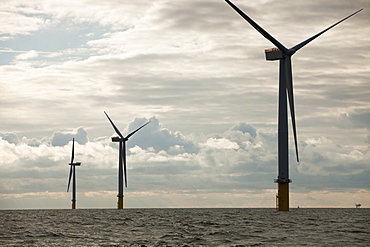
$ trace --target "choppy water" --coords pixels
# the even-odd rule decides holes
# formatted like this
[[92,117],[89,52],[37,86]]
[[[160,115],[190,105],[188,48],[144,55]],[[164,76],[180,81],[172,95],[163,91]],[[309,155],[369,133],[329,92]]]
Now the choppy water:
[[370,246],[370,209],[294,209],[289,212],[277,212],[273,209],[241,209],[126,209],[122,210],[108,209],[46,210],[0,210],[0,246],[142,246],[286,246]]

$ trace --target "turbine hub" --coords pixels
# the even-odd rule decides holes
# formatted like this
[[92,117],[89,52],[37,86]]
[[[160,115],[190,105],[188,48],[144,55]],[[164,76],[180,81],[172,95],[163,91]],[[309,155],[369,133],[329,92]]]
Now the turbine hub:
[[294,54],[295,54],[296,51],[292,49],[288,49],[285,55],[292,56]]

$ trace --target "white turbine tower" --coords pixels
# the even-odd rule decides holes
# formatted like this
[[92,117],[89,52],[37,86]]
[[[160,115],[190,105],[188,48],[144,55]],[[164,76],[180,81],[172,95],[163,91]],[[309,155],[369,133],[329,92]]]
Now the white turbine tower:
[[279,90],[278,123],[278,177],[275,181],[278,185],[278,189],[277,202],[279,211],[289,211],[289,183],[291,183],[289,176],[288,145],[288,119],[287,100],[288,98],[290,109],[295,145],[297,162],[299,162],[295,115],[293,89],[292,72],[291,57],[300,49],[330,29],[362,10],[361,9],[341,20],[317,34],[289,49],[283,45],[273,37],[231,2],[228,0],[224,0],[237,12],[253,27],[267,39],[277,47],[271,49],[265,50],[266,60],[280,60],[279,73]]

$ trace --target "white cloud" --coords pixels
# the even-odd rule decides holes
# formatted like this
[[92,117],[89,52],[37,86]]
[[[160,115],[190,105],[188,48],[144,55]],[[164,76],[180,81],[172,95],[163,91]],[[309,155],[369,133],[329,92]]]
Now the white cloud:
[[21,14],[13,12],[16,9],[7,9],[6,3],[1,13],[0,11],[0,18],[1,22],[0,27],[0,40],[7,40],[12,38],[17,35],[27,35],[33,32],[45,27],[49,25],[48,20],[35,16],[28,16]]
[[219,139],[214,138],[210,138],[204,143],[204,147],[205,146],[215,149],[237,149],[239,148],[238,144],[227,139],[223,138],[217,138]]
[[325,137],[326,136],[322,136],[316,139],[314,138],[310,138],[305,141],[303,145],[312,145],[314,146],[322,144],[324,145],[327,144],[332,144],[333,142]]
[[[154,123],[152,127],[142,131],[127,154],[127,164],[131,198],[140,197],[141,193],[155,193],[167,190],[169,200],[174,200],[184,191],[196,201],[201,197],[212,198],[218,194],[220,198],[243,197],[249,187],[255,194],[259,190],[271,190],[275,186],[272,181],[276,174],[276,151],[268,148],[276,143],[275,138],[265,138],[270,135],[260,131],[246,123],[240,123],[239,126],[249,126],[257,133],[253,139],[248,131],[244,133],[232,127],[216,137],[209,137],[203,142],[203,137],[192,139],[192,145],[198,147],[191,153],[186,152],[178,143],[186,143],[187,137],[179,133],[175,134],[161,126],[157,118],[151,117]],[[26,200],[24,193],[37,194],[47,190],[55,194],[65,190],[71,149],[71,135],[77,138],[80,131],[84,141],[75,143],[75,159],[83,164],[78,168],[79,191],[86,194],[86,200],[92,203],[99,194],[113,194],[116,189],[116,174],[118,159],[118,152],[107,136],[88,141],[86,130],[80,127],[72,131],[55,131],[51,139],[57,141],[61,146],[52,145],[50,138],[45,137],[35,145],[30,145],[26,137],[16,144],[0,139],[2,153],[0,162],[3,182],[0,186],[4,194],[1,200],[17,197]],[[353,189],[367,189],[360,186],[362,174],[369,171],[369,167],[365,161],[369,159],[368,154],[348,147],[343,148],[338,152],[332,142],[324,137],[317,140],[308,140],[301,151],[302,161],[298,166],[291,164],[293,181],[296,177],[298,189],[312,194],[310,186],[312,175],[322,183],[329,183],[325,177],[335,174],[338,178],[346,179],[350,176],[357,176],[359,184],[347,186]],[[148,120],[144,118],[136,118],[128,124],[124,131],[129,132]],[[161,142],[168,143],[167,148],[161,148]],[[154,137],[159,137],[150,142],[144,141]],[[197,206],[208,205],[205,200]],[[156,206],[146,201],[143,205]],[[57,201],[65,196],[57,195]],[[237,200],[238,205],[244,205],[241,201]],[[67,139],[68,145],[61,145]],[[168,203],[167,206],[181,205]],[[216,205],[225,205],[220,202]],[[95,183],[89,183],[93,179]]]
[[16,59],[19,60],[26,60],[38,57],[38,55],[39,55],[37,51],[33,50],[23,53],[20,54],[16,56]]

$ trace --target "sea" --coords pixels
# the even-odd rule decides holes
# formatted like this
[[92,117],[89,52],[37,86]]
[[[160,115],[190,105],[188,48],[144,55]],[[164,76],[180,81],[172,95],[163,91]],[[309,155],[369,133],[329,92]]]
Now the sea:
[[28,210],[0,210],[0,246],[164,246],[232,246],[236,247],[249,246],[370,246],[370,208],[349,208],[345,209],[335,208],[295,208],[288,212],[278,212],[272,208],[194,208],[136,209],[130,208],[121,210],[113,209],[92,209]]

